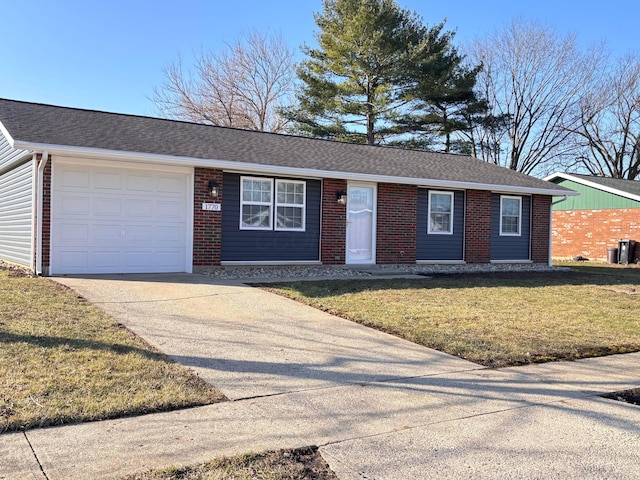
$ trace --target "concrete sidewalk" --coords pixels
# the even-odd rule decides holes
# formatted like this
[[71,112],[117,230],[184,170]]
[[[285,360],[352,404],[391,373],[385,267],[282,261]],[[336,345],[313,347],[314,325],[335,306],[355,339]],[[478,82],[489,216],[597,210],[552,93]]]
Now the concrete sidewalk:
[[598,394],[640,386],[640,353],[522,367],[491,370],[365,328],[274,295],[231,282],[218,283],[200,276],[163,276],[162,280],[139,276],[121,276],[117,278],[60,279],[164,351],[188,365],[230,397],[233,402],[161,414],[0,435],[0,479],[16,478],[61,479],[109,478],[150,468],[206,461],[222,455],[315,444],[341,479],[473,478],[637,478],[640,461],[640,407],[600,398]]

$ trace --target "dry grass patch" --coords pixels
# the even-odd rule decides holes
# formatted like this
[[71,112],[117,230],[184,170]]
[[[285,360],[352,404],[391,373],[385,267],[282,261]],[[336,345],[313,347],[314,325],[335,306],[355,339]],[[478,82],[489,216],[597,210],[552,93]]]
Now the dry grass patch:
[[222,395],[186,369],[151,347],[94,306],[81,300],[70,290],[47,279],[22,277],[11,271],[0,269],[0,431],[5,431],[134,415],[213,403],[226,400]]
[[253,480],[257,479],[266,480],[290,480],[294,479],[317,480],[337,480],[337,478],[317,451],[317,447],[309,447],[300,449],[279,451],[272,451],[260,454],[249,454],[228,458],[223,458],[199,465],[150,471],[125,477],[121,480]]
[[493,367],[597,356],[606,354],[640,351],[640,297],[607,289],[613,287],[640,288],[640,269],[601,269],[596,272],[516,272],[468,275],[441,275],[422,280],[402,280],[398,279],[303,282],[264,286],[270,290],[360,323],[480,364]]

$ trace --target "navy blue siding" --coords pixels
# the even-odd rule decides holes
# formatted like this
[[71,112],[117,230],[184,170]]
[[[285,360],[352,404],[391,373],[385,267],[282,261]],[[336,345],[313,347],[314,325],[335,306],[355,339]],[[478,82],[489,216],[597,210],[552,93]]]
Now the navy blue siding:
[[249,262],[272,261],[318,261],[320,244],[320,224],[321,180],[306,180],[306,209],[305,216],[306,230],[302,232],[295,232],[264,230],[240,230],[239,226],[240,204],[240,174],[225,173],[223,179],[221,261],[242,261]]
[[454,191],[454,202],[453,235],[435,234],[428,234],[428,206],[429,190],[425,189],[418,189],[417,213],[416,260],[429,260],[433,261],[442,260],[463,260],[464,250],[464,192],[460,191]]
[[500,236],[500,201],[501,195],[497,194],[493,194],[491,199],[492,209],[491,248],[491,260],[530,260],[530,223],[531,197],[527,196],[522,196],[522,205],[521,236]]

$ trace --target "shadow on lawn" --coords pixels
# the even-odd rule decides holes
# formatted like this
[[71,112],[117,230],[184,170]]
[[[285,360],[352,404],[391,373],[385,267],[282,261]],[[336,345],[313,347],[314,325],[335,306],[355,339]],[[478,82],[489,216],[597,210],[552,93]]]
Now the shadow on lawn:
[[290,282],[259,284],[251,285],[267,289],[293,285],[310,296],[319,297],[333,296],[337,293],[353,293],[383,289],[393,290],[414,289],[434,289],[495,288],[513,287],[536,288],[551,286],[582,286],[587,285],[606,286],[626,284],[634,284],[640,286],[640,269],[617,270],[607,270],[600,268],[595,271],[583,271],[579,270],[563,271],[482,272],[476,273],[441,273],[425,274],[426,279],[353,279],[306,282]]
[[25,343],[44,348],[57,348],[62,347],[67,351],[89,350],[108,351],[119,355],[132,354],[136,354],[152,360],[170,363],[174,363],[172,360],[162,353],[132,346],[114,343],[106,343],[98,341],[85,339],[60,337],[41,335],[26,335],[0,331],[0,344],[19,343]]

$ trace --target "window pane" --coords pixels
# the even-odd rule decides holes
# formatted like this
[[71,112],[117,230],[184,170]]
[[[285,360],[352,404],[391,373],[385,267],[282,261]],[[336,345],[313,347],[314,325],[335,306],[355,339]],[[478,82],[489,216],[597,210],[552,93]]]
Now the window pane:
[[242,205],[242,226],[247,227],[269,228],[270,224],[270,220],[269,216],[270,208],[269,206],[255,205]]
[[435,212],[431,213],[430,220],[430,232],[450,232],[450,214],[446,213],[439,213]]
[[433,194],[431,196],[431,212],[451,212],[451,195]]
[[519,199],[510,199],[506,198],[502,200],[502,215],[517,216],[519,215],[520,203]]
[[502,216],[502,233],[511,233],[518,234],[518,216]]
[[303,229],[303,209],[298,207],[277,207],[277,211],[276,224],[277,228],[282,229]]
[[284,204],[304,205],[304,184],[284,181],[277,181],[277,203]]

